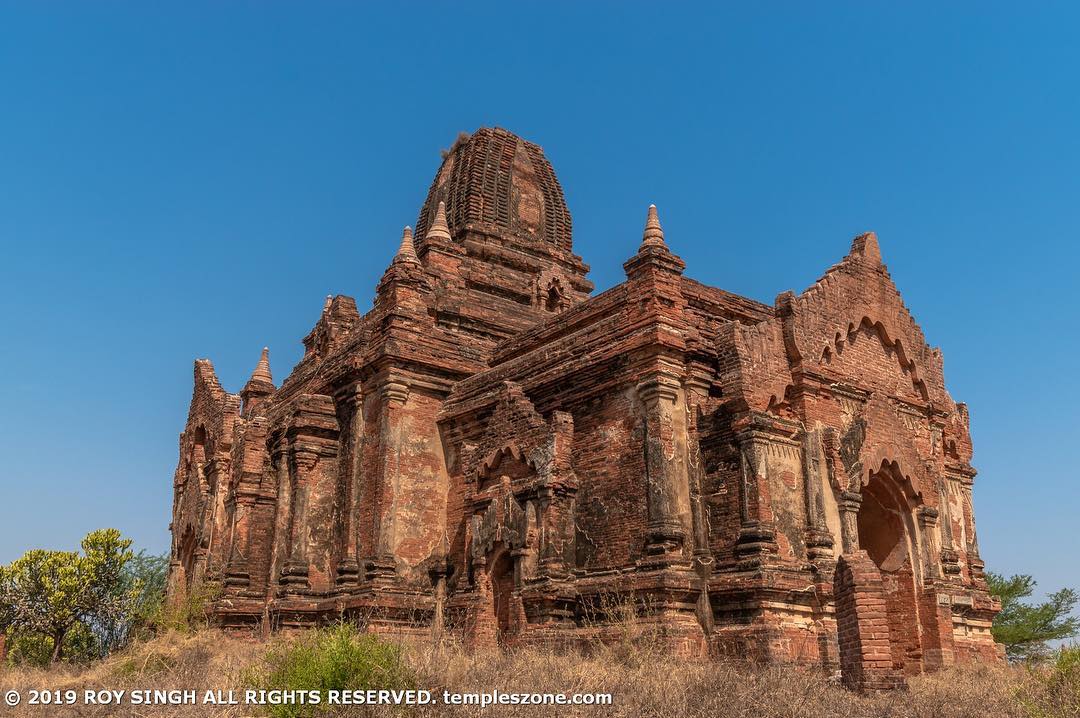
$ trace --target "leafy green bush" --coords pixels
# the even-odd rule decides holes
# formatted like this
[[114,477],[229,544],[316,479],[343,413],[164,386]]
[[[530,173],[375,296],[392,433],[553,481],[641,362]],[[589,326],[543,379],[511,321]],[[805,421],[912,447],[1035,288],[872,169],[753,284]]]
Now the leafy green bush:
[[[362,690],[373,689],[404,690],[416,687],[416,679],[407,665],[400,647],[369,633],[361,633],[351,624],[343,623],[332,627],[309,632],[290,642],[283,643],[269,651],[260,667],[247,673],[244,682],[257,688],[269,690],[318,690],[325,695],[328,690]],[[268,712],[276,718],[295,718],[313,715],[323,706],[289,704],[267,706]]]
[[1021,702],[1033,718],[1054,718],[1080,715],[1080,646],[1061,648],[1056,659],[1049,667],[1037,666],[1032,668],[1031,680],[1022,691],[1020,697]]
[[[8,636],[8,663],[17,666],[30,666],[38,668],[47,668],[52,661],[53,647],[53,639],[38,633],[23,631],[12,631]],[[63,639],[62,654],[67,662],[79,664],[86,664],[100,655],[100,647],[96,637],[91,630],[82,624],[77,624],[66,633]]]

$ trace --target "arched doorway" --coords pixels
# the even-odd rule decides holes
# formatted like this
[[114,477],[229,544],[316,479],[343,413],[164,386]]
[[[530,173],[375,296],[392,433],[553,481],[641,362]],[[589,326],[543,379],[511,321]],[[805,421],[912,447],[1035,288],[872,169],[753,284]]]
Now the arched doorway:
[[883,463],[878,471],[871,473],[870,480],[862,491],[862,501],[857,517],[859,548],[864,550],[880,571],[886,602],[893,667],[908,675],[919,674],[922,669],[922,655],[919,624],[917,589],[920,578],[917,574],[917,537],[912,511],[913,498],[905,491],[903,478],[895,464]]
[[509,551],[499,545],[494,553],[488,574],[491,591],[492,608],[495,619],[497,643],[505,646],[513,634],[514,614],[512,602],[515,583],[513,560]]

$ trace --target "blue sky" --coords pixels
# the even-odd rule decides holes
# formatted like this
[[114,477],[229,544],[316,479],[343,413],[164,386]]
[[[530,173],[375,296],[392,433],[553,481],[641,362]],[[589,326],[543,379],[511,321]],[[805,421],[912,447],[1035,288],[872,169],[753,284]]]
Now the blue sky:
[[1080,9],[1076,4],[749,3],[721,5],[606,3],[66,3],[0,2],[0,397],[0,562],[33,547],[73,547],[89,529],[115,525],[151,551],[166,551],[176,445],[190,397],[193,358],[211,357],[226,388],[238,392],[266,344],[279,382],[296,362],[327,293],[350,293],[365,309],[406,225],[413,223],[440,157],[459,131],[499,124],[542,145],[559,173],[574,218],[575,244],[601,290],[622,280],[621,263],[635,251],[648,203],[658,204],[669,244],[688,263],[688,276],[767,302],[786,289],[802,290],[847,252],[852,236],[873,228],[893,277],[931,344],[943,347],[948,389],[971,407],[978,470],[975,499],[983,556],[992,570],[1032,573],[1046,590],[1080,583],[1074,537],[1077,520],[1077,261],[1080,257],[1080,45],[1074,40]]

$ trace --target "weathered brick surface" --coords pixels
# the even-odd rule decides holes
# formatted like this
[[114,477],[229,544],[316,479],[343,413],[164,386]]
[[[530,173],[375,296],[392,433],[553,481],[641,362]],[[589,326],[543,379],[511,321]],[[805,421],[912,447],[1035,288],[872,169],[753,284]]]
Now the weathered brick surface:
[[373,630],[415,636],[434,630],[458,630],[474,645],[571,642],[618,636],[628,606],[635,625],[663,637],[675,651],[841,667],[849,684],[865,689],[893,685],[906,675],[960,661],[1001,660],[987,629],[997,607],[986,591],[971,506],[973,480],[968,412],[945,391],[941,353],[928,346],[887,273],[874,235],[856,237],[849,254],[802,294],[782,293],[771,307],[688,279],[651,207],[639,247],[624,265],[627,281],[596,296],[572,245],[570,216],[553,170],[539,148],[503,130],[483,129],[455,143],[431,185],[414,237],[408,229],[364,316],[350,297],[331,297],[304,342],[305,356],[277,388],[265,352],[239,396],[224,391],[207,360],[196,361],[194,391],[175,476],[171,591],[179,594],[196,581],[221,581],[224,593],[213,609],[222,625],[291,628],[353,615]]
[[834,589],[838,645],[844,684],[857,690],[874,690],[898,687],[904,683],[896,657],[898,650],[902,649],[902,640],[898,640],[896,615],[891,610],[881,572],[864,551],[842,555],[837,564]]

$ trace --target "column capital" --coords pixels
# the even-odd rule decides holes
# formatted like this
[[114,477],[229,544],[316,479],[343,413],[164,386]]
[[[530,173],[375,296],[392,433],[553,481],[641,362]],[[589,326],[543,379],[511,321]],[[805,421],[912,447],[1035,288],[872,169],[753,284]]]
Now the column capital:
[[935,527],[938,522],[939,513],[937,508],[926,506],[922,506],[917,509],[917,515],[920,522],[924,527],[929,528]]
[[859,492],[846,491],[842,491],[838,503],[841,512],[850,512],[857,513],[859,510],[863,501],[863,497]]
[[292,458],[298,470],[309,470],[317,464],[320,453],[309,447],[295,447],[292,453]]
[[408,399],[410,392],[410,385],[404,381],[396,379],[390,379],[379,387],[380,396],[387,402],[399,404],[404,404]]
[[711,377],[703,371],[697,370],[696,365],[688,373],[685,383],[687,391],[699,398],[707,397],[712,384]]
[[665,373],[662,373],[649,377],[638,383],[636,388],[638,395],[648,408],[654,408],[663,400],[673,403],[677,400],[679,388],[681,384],[678,378]]
[[364,394],[361,381],[357,381],[346,385],[334,392],[334,397],[336,401],[346,405],[360,404],[363,400]]

